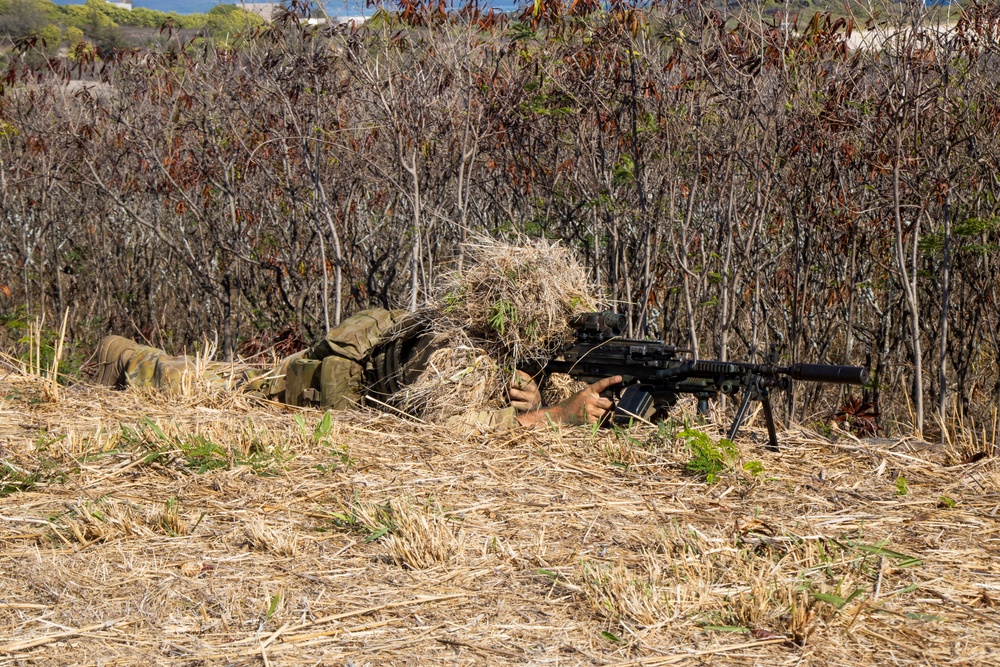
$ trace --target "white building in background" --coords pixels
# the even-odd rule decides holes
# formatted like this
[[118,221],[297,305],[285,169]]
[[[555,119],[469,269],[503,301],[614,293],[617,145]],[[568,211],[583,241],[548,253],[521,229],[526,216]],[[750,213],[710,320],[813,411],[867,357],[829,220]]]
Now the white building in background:
[[125,10],[131,11],[133,8],[131,0],[121,1],[105,0],[106,3]]
[[264,21],[269,23],[272,20],[274,11],[281,6],[280,3],[271,3],[241,2],[242,9],[247,12],[259,15]]
[[[241,2],[242,10],[259,15],[264,21],[270,23],[274,16],[274,12],[281,7],[281,3],[271,3]],[[321,25],[326,23],[328,19],[322,3],[318,3],[318,7],[311,17],[303,19],[303,23],[310,25]]]

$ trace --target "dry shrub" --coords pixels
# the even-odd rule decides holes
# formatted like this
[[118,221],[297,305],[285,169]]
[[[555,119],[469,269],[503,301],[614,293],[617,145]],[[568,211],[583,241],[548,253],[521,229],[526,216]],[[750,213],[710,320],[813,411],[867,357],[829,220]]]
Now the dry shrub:
[[422,570],[452,561],[461,551],[464,541],[464,533],[455,534],[438,508],[433,509],[417,503],[408,497],[390,499],[385,505],[354,500],[348,512],[351,518],[350,523],[368,532],[368,540],[380,539],[396,562],[413,570]]
[[453,273],[444,280],[438,291],[439,306],[451,325],[466,329],[483,348],[500,360],[518,362],[545,357],[560,344],[573,339],[573,332],[568,323],[570,316],[597,308],[597,300],[589,283],[586,271],[566,248],[544,241],[514,245],[483,238],[465,246],[468,264],[462,271]]
[[650,554],[646,554],[638,567],[631,568],[620,562],[610,565],[592,562],[584,563],[579,577],[580,587],[587,602],[598,615],[610,621],[624,621],[630,625],[648,626],[656,624],[672,616],[669,599],[670,583],[662,569],[659,560]]
[[155,527],[171,536],[186,535],[189,531],[189,526],[180,516],[178,510],[176,498],[171,498],[161,505],[155,506],[149,509],[146,514],[146,520],[149,525]]
[[187,522],[179,516],[176,501],[172,499],[161,505],[143,508],[131,502],[106,497],[93,501],[79,501],[66,513],[50,522],[50,528],[59,540],[65,542],[75,541],[83,545],[92,543],[132,537],[146,539],[158,535],[174,536],[188,534]]
[[450,562],[460,551],[464,537],[461,533],[456,537],[441,514],[429,512],[427,508],[414,504],[411,500],[405,498],[391,500],[388,507],[388,513],[391,518],[392,526],[386,537],[386,545],[390,553],[398,563],[403,564],[412,569],[421,570]]
[[291,557],[295,555],[297,543],[297,536],[289,530],[281,530],[270,527],[260,517],[253,517],[246,521],[243,527],[243,534],[246,539],[246,544],[256,551],[266,553],[272,553],[280,556]]

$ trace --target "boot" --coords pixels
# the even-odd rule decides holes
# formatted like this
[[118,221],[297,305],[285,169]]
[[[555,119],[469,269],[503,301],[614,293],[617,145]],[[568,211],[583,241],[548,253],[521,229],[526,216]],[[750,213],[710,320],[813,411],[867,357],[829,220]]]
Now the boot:
[[99,384],[119,388],[124,387],[127,382],[125,374],[127,365],[133,354],[141,347],[138,343],[120,336],[111,335],[105,338],[100,343],[98,353],[98,369],[96,379]]

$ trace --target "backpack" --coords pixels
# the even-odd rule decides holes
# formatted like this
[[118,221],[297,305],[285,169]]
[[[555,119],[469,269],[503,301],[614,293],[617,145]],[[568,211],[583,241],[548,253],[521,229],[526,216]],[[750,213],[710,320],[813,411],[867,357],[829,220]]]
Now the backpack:
[[286,359],[276,371],[279,376],[271,385],[268,392],[272,397],[291,405],[341,409],[360,404],[368,396],[375,404],[383,404],[403,386],[414,380],[423,369],[430,352],[432,337],[426,317],[402,310],[387,310],[378,308],[358,312],[328,332],[326,336],[311,347]]

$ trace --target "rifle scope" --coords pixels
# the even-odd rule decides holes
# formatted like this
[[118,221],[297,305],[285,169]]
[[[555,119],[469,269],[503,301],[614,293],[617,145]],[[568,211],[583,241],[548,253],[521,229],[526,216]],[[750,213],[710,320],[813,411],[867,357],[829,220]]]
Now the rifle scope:
[[610,311],[602,311],[598,312],[587,312],[579,314],[571,319],[570,324],[575,330],[585,333],[601,333],[607,338],[617,337],[622,335],[627,325],[627,319],[625,315]]

